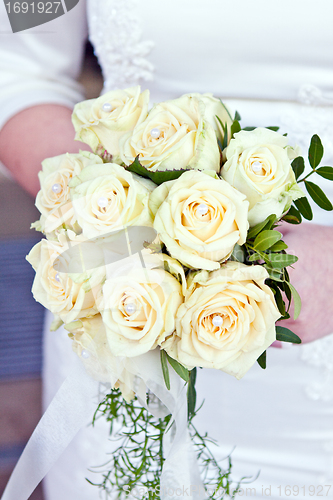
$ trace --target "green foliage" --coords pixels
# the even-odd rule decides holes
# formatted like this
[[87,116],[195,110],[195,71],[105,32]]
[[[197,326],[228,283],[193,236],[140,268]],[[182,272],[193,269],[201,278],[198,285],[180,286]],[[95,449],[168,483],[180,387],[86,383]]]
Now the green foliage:
[[162,348],[160,351],[160,355],[162,371],[165,383],[166,386],[169,391],[170,389],[170,378],[168,366],[167,355],[166,350],[165,352]]
[[333,179],[333,167],[328,166],[324,166],[322,167],[318,167],[320,168],[316,169],[316,173],[320,175],[320,176],[324,178],[332,181]]
[[295,158],[291,164],[293,170],[295,174],[296,180],[301,176],[304,171],[305,167],[305,165],[304,158],[300,156],[296,158]]
[[294,203],[297,208],[299,212],[304,218],[308,220],[312,220],[313,216],[312,209],[306,197],[302,197],[294,201]]
[[299,344],[301,343],[301,339],[295,334],[290,330],[287,328],[279,326],[276,326],[276,340],[284,342],[288,342],[292,343]]
[[282,238],[282,234],[280,232],[273,230],[262,230],[257,236],[253,244],[253,249],[256,251],[264,251],[270,248]]
[[[148,495],[143,498],[150,500],[160,500],[160,478],[164,461],[163,450],[163,434],[170,431],[171,414],[163,419],[157,419],[152,415],[135,399],[129,403],[123,399],[119,390],[113,389],[99,405],[94,417],[93,425],[98,418],[105,418],[110,424],[110,433],[112,441],[118,441],[119,445],[116,450],[112,452],[112,457],[105,465],[98,467],[94,467],[93,472],[101,474],[103,479],[99,484],[88,480],[89,483],[100,488],[106,498],[115,498],[115,494],[119,500],[124,500],[129,492],[136,488],[144,488]],[[224,470],[215,458],[210,446],[217,443],[206,434],[201,435],[193,424],[193,418],[195,414],[195,400],[192,404],[191,415],[188,424],[189,431],[197,457],[201,474],[206,491],[215,491],[208,498],[212,500],[224,498],[234,498],[245,478],[238,482],[233,482],[231,475],[232,466],[230,457],[226,457],[227,466]],[[192,370],[188,387],[195,386],[196,371]],[[155,396],[150,394],[147,398],[147,403],[153,404],[157,402]]]
[[134,162],[130,165],[125,167],[125,169],[133,173],[135,173],[145,178],[148,178],[158,185],[168,181],[178,179],[182,174],[190,169],[173,170],[161,171],[151,171],[147,169],[141,164],[139,160],[139,156],[137,156]]
[[321,188],[312,182],[305,180],[305,185],[308,192],[311,197],[316,204],[323,209],[327,211],[332,211],[333,209],[332,203],[329,200],[324,193]]
[[166,354],[168,362],[179,376],[186,382],[188,382],[190,377],[189,370],[188,370],[182,365],[177,361],[171,357],[167,354]]
[[288,212],[282,218],[282,220],[291,224],[300,224],[302,221],[302,217],[300,211],[293,206],[291,206]]
[[315,169],[320,163],[323,156],[324,150],[323,146],[320,139],[318,135],[317,136],[316,134],[312,136],[311,140],[308,154],[309,162],[312,168]]
[[241,131],[241,126],[238,120],[234,120],[231,126],[231,138],[233,138],[235,134]]
[[273,214],[269,216],[263,221],[264,222],[259,223],[250,229],[247,236],[247,239],[250,240],[256,236],[258,234],[265,229],[268,230],[272,228],[276,220],[276,216],[277,215]]
[[195,414],[196,403],[196,399],[197,399],[195,386],[197,373],[197,369],[195,368],[190,371],[190,375],[189,379],[187,392],[188,410],[188,418],[189,422],[190,420]]
[[266,369],[266,351],[264,351],[259,357],[257,360],[257,361],[259,365],[262,369]]

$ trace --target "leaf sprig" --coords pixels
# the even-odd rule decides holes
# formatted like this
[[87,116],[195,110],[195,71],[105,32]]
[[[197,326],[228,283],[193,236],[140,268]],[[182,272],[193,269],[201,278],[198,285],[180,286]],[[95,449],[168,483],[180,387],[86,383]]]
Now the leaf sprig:
[[[102,466],[93,468],[93,472],[102,474],[103,480],[99,483],[94,483],[87,479],[90,484],[97,486],[106,494],[106,498],[116,493],[119,500],[127,498],[128,494],[144,489],[146,496],[141,496],[137,499],[160,500],[160,477],[164,461],[163,450],[163,436],[170,426],[171,414],[163,419],[156,419],[135,399],[129,403],[124,400],[119,390],[113,389],[100,404],[95,413],[93,425],[98,418],[103,417],[110,423],[110,434],[113,440],[119,442],[119,446],[112,453],[112,458]],[[243,482],[248,478],[243,478],[238,482],[233,482],[231,475],[232,468],[230,456],[226,457],[227,467],[223,468],[210,449],[211,445],[218,444],[206,434],[202,436],[194,426],[192,420],[197,413],[193,407],[193,412],[188,424],[190,434],[199,463],[200,470],[206,491],[210,494],[209,499],[234,498]],[[195,384],[195,376],[194,372],[191,379]],[[117,432],[117,426],[122,429]]]
[[[324,148],[318,135],[316,134],[312,136],[308,152],[308,157],[311,168],[311,171],[300,179],[305,169],[304,157],[296,157],[291,164],[298,184],[303,182],[308,193],[314,202],[321,208],[327,211],[333,211],[333,206],[331,202],[320,187],[313,182],[307,180],[311,175],[316,174],[328,180],[333,181],[333,167],[329,166],[319,166],[323,157],[324,152]],[[287,215],[283,219],[288,222],[293,223],[298,223],[292,221],[288,215],[292,215],[301,221],[303,217],[308,220],[313,220],[313,215],[312,210],[308,200],[305,196],[294,201],[294,206],[292,212],[289,211]]]

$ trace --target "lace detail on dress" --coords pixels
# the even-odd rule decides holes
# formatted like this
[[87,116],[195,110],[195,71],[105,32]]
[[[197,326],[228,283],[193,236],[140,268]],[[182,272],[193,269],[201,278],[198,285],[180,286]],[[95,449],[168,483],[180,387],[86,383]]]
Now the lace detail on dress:
[[333,334],[331,334],[318,340],[304,345],[300,347],[302,360],[312,366],[322,369],[320,379],[312,383],[305,388],[307,395],[314,400],[331,401],[333,398]]
[[324,145],[325,150],[324,161],[328,163],[333,161],[333,97],[330,95],[326,95],[316,86],[309,84],[305,84],[300,87],[298,94],[298,102],[297,111],[294,107],[290,107],[290,112],[286,112],[281,118],[281,122],[291,140],[301,147],[303,154],[306,154],[310,143],[311,136],[315,133],[319,135]]
[[104,80],[104,90],[108,91],[113,89],[131,87],[152,79],[154,67],[146,58],[154,46],[154,41],[141,41],[142,33],[135,10],[137,0],[89,0],[88,5],[88,13],[90,37],[103,72]]

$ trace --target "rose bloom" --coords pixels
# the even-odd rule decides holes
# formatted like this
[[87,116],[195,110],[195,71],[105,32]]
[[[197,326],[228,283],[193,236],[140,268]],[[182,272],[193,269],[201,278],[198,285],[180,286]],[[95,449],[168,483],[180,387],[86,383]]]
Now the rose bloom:
[[107,93],[98,98],[85,101],[77,104],[74,108],[72,120],[76,133],[75,139],[88,144],[95,153],[102,147],[113,156],[113,161],[115,161],[119,153],[119,139],[125,133],[131,130],[145,119],[148,113],[149,95],[149,90],[142,92],[139,86],[122,90],[115,90]]
[[[95,298],[100,290],[105,277],[105,269],[101,266],[90,272],[77,273],[63,272],[71,269],[75,263],[71,262],[72,254],[68,251],[76,245],[75,238],[73,231],[67,231],[67,235],[60,235],[60,242],[54,242],[43,239],[33,247],[27,257],[28,261],[36,271],[36,275],[33,283],[32,290],[33,295],[36,301],[40,303],[58,317],[65,323],[69,323],[79,318],[96,314],[98,311],[95,302]],[[72,239],[71,244],[66,243],[66,238]],[[79,253],[75,254],[78,258]]]
[[296,182],[295,176],[291,166],[291,161],[298,156],[298,151],[289,146],[287,138],[276,132],[263,128],[258,128],[252,131],[242,131],[236,134],[224,152],[227,161],[221,169],[221,174],[224,179],[241,192],[245,194],[250,204],[249,209],[249,222],[251,227],[266,219],[269,215],[274,214],[279,218],[289,209],[293,200],[304,196],[303,192]]
[[224,181],[198,171],[190,171],[182,174],[177,180],[166,182],[155,189],[150,196],[149,205],[151,210],[155,216],[154,223],[154,228],[172,256],[189,268],[212,270],[219,269],[221,261],[225,261],[230,256],[236,243],[242,245],[246,240],[248,225],[248,203],[243,195]]
[[203,367],[219,369],[234,376],[239,379],[245,374],[258,358],[272,343],[276,338],[275,323],[281,316],[276,306],[272,291],[264,282],[268,275],[267,271],[261,266],[248,266],[234,262],[228,262],[217,271],[210,273],[204,271],[191,274],[188,281],[188,291],[184,302],[178,310],[176,322],[176,335],[168,339],[162,347],[174,358],[189,369],[196,367]]
[[140,261],[138,261],[132,256],[114,265],[108,275],[112,276],[107,279],[103,287],[101,300],[98,304],[105,325],[109,345],[113,355],[129,357],[137,356],[147,352],[155,347],[165,340],[166,336],[171,335],[175,329],[175,317],[178,309],[183,300],[182,287],[176,278],[172,275],[160,268],[152,269],[141,267]]
[[148,201],[149,193],[154,189],[155,184],[149,180],[127,171],[117,164],[107,163],[86,168],[70,183],[72,201],[76,217],[85,237],[92,238],[133,225],[152,226],[152,220],[148,208]]
[[231,130],[231,126],[233,122],[231,112],[227,106],[223,104],[221,100],[216,98],[210,93],[201,94],[195,93],[187,94],[187,95],[199,98],[204,103],[205,107],[205,117],[210,124],[213,128],[219,140],[223,143],[224,137],[224,131],[220,123],[227,127],[228,135],[228,143],[230,142]]
[[64,326],[70,333],[69,335],[73,342],[72,346],[74,351],[81,359],[88,374],[97,381],[104,383],[111,383],[114,389],[119,388],[124,398],[127,402],[131,401],[135,395],[133,391],[134,377],[125,367],[123,360],[118,358],[111,353],[107,340],[105,327],[101,315],[99,314],[89,318],[82,318]]
[[185,95],[177,99],[160,103],[154,106],[145,121],[137,125],[133,131],[123,136],[120,141],[120,155],[122,160],[126,165],[130,165],[138,155],[141,164],[151,171],[180,170],[186,168],[203,170],[208,169],[220,171],[220,155],[215,131],[210,123],[211,116],[207,118],[205,114],[205,104],[200,98]]
[[36,206],[41,214],[41,219],[32,225],[37,229],[49,234],[63,226],[73,229],[77,220],[74,216],[74,211],[70,197],[70,191],[69,184],[72,178],[79,174],[85,166],[103,164],[100,157],[88,152],[83,152],[79,154],[66,154],[47,159],[42,162],[42,170],[38,174],[40,182],[41,188],[36,197]]

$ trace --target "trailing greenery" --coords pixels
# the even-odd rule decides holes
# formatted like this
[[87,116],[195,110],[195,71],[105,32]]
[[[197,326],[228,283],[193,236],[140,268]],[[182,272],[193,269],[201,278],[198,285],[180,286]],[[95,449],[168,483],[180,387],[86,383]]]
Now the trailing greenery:
[[[101,467],[93,467],[92,471],[102,475],[103,480],[99,483],[95,483],[87,479],[89,483],[100,488],[106,499],[116,493],[118,499],[124,499],[129,492],[135,495],[137,491],[139,500],[160,500],[160,478],[164,461],[163,448],[163,436],[165,432],[172,432],[171,414],[164,418],[157,419],[152,415],[135,399],[130,402],[125,401],[118,389],[113,389],[99,405],[94,416],[93,425],[98,418],[105,418],[110,424],[110,435],[112,440],[118,443],[117,447],[112,453],[111,459]],[[189,416],[188,425],[189,431],[199,463],[199,467],[206,491],[211,500],[227,497],[234,498],[242,483],[249,478],[243,478],[238,482],[234,482],[231,477],[232,467],[230,455],[225,458],[226,466],[223,468],[210,449],[218,444],[206,434],[202,436],[192,423],[197,412],[195,408],[196,401],[195,382],[196,370],[192,370],[189,375],[188,392],[188,403]],[[155,395],[148,394],[146,402],[154,404]]]

